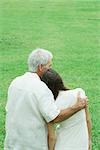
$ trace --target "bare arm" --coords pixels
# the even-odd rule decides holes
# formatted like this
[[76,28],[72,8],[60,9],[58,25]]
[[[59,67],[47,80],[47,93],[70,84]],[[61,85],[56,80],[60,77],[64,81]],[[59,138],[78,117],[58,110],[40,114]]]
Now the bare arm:
[[53,125],[53,123],[49,123],[47,124],[48,130],[48,150],[54,150],[55,143],[56,139],[55,132]]
[[86,102],[87,97],[85,98],[80,98],[80,94],[79,92],[77,96],[77,100],[76,104],[71,107],[65,109],[60,111],[60,114],[52,121],[51,122],[55,123],[60,122],[64,120],[69,118],[70,117],[74,114],[87,106],[87,100]]
[[89,142],[89,150],[93,149],[92,148],[91,142],[92,134],[91,136],[92,125],[90,115],[88,111],[88,108],[86,106],[85,110],[86,116],[87,126],[88,130]]

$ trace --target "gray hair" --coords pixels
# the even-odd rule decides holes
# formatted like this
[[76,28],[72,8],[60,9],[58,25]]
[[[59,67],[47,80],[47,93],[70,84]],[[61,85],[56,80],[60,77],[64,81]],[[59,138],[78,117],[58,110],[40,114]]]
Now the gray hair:
[[39,48],[38,48],[34,50],[30,53],[30,54],[28,58],[28,68],[30,72],[36,72],[38,68],[39,65],[46,65],[50,59],[51,60],[53,57],[53,56],[51,52],[47,50]]

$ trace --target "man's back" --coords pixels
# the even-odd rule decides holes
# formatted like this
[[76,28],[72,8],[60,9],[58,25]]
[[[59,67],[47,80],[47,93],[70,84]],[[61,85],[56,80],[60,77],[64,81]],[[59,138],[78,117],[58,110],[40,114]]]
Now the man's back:
[[[6,133],[5,146],[5,150],[15,150],[13,149],[20,150],[31,150],[35,149],[38,150],[40,149],[47,150],[47,138],[46,123],[45,123],[43,115],[40,109],[41,108],[42,110],[42,102],[38,100],[42,100],[43,95],[45,95],[45,97],[47,92],[47,98],[49,93],[51,98],[53,99],[52,95],[50,91],[44,83],[40,81],[39,77],[34,73],[25,73],[24,75],[16,78],[11,84],[8,91],[8,101],[6,107],[7,114],[6,117]],[[43,107],[44,107],[45,103],[44,102]],[[39,106],[40,104],[41,106],[41,107]]]

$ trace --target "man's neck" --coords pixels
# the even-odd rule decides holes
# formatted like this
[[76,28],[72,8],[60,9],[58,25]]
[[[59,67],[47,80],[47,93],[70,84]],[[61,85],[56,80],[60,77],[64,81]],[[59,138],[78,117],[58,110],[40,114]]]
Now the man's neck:
[[41,72],[37,71],[36,73],[41,79],[42,75]]

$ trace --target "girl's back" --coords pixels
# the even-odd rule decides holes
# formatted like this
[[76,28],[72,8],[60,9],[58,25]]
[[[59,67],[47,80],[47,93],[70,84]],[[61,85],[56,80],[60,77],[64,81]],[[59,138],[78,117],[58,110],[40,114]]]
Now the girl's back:
[[[55,150],[88,150],[88,133],[86,119],[85,109],[82,110],[78,112],[68,119],[65,120],[60,123],[60,127],[56,130],[57,134],[57,139],[55,147]],[[77,88],[77,89],[65,91],[60,91],[55,103],[61,109],[63,109],[67,107],[70,107],[76,102],[77,98],[77,94],[79,90],[81,94],[81,97],[83,97],[85,96],[85,92],[80,88]]]

